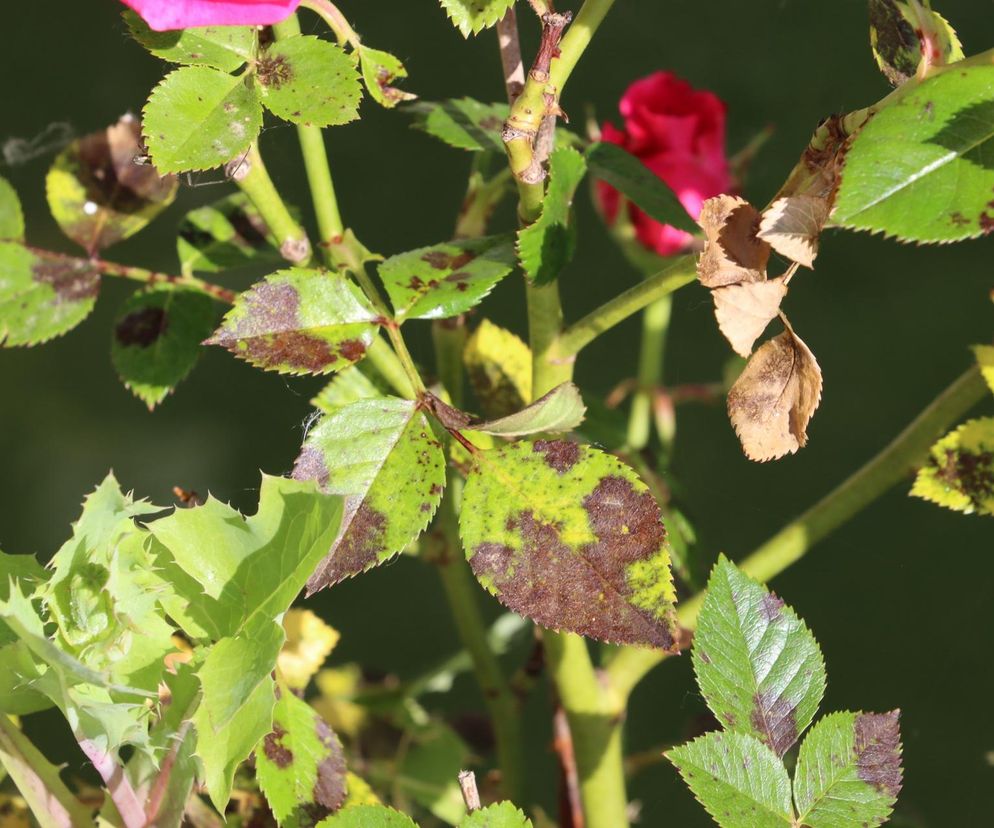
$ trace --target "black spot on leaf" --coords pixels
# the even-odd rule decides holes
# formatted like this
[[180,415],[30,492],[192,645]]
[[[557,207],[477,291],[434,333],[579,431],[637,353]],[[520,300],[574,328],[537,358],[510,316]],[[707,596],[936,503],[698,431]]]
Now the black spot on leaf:
[[169,325],[169,318],[164,308],[156,307],[146,307],[127,314],[118,322],[115,328],[115,338],[122,346],[134,346],[146,348],[153,344],[166,333]]
[[896,710],[883,714],[860,714],[855,719],[855,749],[858,777],[880,791],[896,798],[902,787],[901,750],[899,722],[900,711]]

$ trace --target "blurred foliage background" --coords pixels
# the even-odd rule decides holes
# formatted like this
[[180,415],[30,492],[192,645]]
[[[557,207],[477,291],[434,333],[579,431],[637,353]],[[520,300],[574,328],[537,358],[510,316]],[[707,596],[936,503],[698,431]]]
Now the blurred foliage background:
[[[787,311],[825,370],[825,397],[801,454],[759,466],[744,459],[721,406],[681,408],[673,473],[707,561],[721,551],[740,558],[868,459],[970,363],[969,345],[994,337],[992,238],[948,248],[911,248],[878,238],[829,233],[815,271],[796,278]],[[903,710],[906,781],[895,826],[988,825],[994,802],[994,730],[991,726],[994,569],[994,524],[983,518],[963,517],[906,497],[906,485],[888,494],[775,582],[775,588],[806,619],[824,648],[831,681],[823,709]],[[311,396],[322,383],[262,373],[212,348],[186,382],[152,415],[118,383],[108,358],[112,320],[133,285],[107,278],[96,311],[77,331],[35,350],[0,350],[0,548],[48,557],[66,537],[83,497],[111,467],[125,487],[165,504],[177,484],[254,510],[259,470],[285,474],[298,450]],[[616,101],[631,80],[661,68],[671,70],[728,101],[731,153],[770,123],[776,131],[752,168],[745,195],[764,204],[779,186],[822,116],[865,106],[889,91],[868,50],[865,1],[622,0],[611,14],[571,81],[563,104],[580,130],[589,106],[600,120],[616,118]],[[137,113],[166,68],[128,39],[115,0],[16,3],[8,12],[1,140],[35,137],[60,121],[80,135],[106,126],[128,109]],[[470,159],[409,128],[410,118],[365,101],[360,122],[330,130],[328,141],[343,215],[368,246],[387,255],[449,238]],[[315,597],[309,604],[344,633],[334,658],[409,677],[457,647],[441,590],[431,568],[406,558]],[[368,44],[400,55],[411,73],[405,86],[428,100],[464,96],[496,101],[503,97],[494,32],[465,42],[432,0],[342,0],[341,6]],[[629,751],[659,750],[692,734],[704,710],[685,657],[660,666],[635,693],[629,721]],[[561,280],[567,314],[575,317],[636,280],[612,245],[581,190],[579,254]],[[707,293],[691,286],[678,295],[666,376],[671,383],[715,380],[730,351],[716,330]],[[642,769],[630,787],[646,826],[711,824],[668,763]],[[147,231],[107,252],[112,260],[175,271],[174,228],[186,209],[222,196],[230,186],[187,187],[176,204]],[[638,323],[632,320],[599,340],[582,358],[577,373],[588,396],[602,395],[635,369]],[[31,244],[71,251],[46,211],[43,181],[52,153],[2,170],[23,198]],[[531,748],[528,802],[555,806],[547,689],[539,688],[525,713]],[[260,140],[277,184],[290,202],[309,207],[293,129],[273,123]],[[935,5],[958,28],[968,55],[994,45],[993,0],[945,0]],[[524,333],[523,289],[509,278],[483,309],[492,319]],[[75,757],[60,718],[27,723],[55,762]],[[452,696],[429,699],[454,715],[483,709],[472,680],[461,678]],[[415,357],[430,361],[428,328],[414,335]],[[522,8],[526,54],[534,51],[536,27]],[[512,226],[510,207],[496,220]]]

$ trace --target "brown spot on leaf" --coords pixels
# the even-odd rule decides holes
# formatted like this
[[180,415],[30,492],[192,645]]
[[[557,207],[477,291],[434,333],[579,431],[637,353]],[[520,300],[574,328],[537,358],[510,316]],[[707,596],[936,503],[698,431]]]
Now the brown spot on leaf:
[[896,710],[883,714],[859,714],[855,720],[855,750],[858,776],[864,781],[891,797],[896,798],[902,788],[901,748],[899,723],[900,711]]
[[764,617],[769,623],[778,620],[781,616],[784,605],[784,601],[772,593],[767,593],[762,596],[761,609]]
[[98,270],[86,262],[78,260],[68,260],[37,258],[32,267],[32,276],[35,281],[51,286],[55,293],[55,302],[78,302],[93,298],[98,294],[100,283],[100,275]]
[[264,752],[267,758],[280,768],[285,768],[292,764],[294,757],[292,751],[285,746],[282,741],[287,734],[287,731],[275,723],[273,731],[265,737],[263,746]]
[[533,443],[533,451],[544,453],[546,464],[561,474],[567,473],[580,459],[580,448],[578,444],[563,440],[553,440],[549,441],[541,440]]
[[366,346],[361,340],[355,339],[343,341],[338,347],[338,352],[342,357],[351,362],[357,362],[362,359],[366,351]]
[[474,252],[467,250],[454,255],[438,250],[434,250],[426,253],[421,257],[423,261],[430,265],[433,269],[455,271],[464,267],[475,259],[478,254]]
[[329,473],[322,450],[312,445],[305,445],[295,463],[292,475],[295,480],[316,480],[321,487],[326,486],[329,480]]
[[[331,812],[338,810],[344,802],[346,794],[346,764],[341,744],[336,734],[322,717],[315,715],[315,727],[318,740],[328,753],[325,759],[319,764],[316,782],[313,793],[314,802]],[[320,813],[321,817],[328,815]]]
[[366,501],[357,506],[347,501],[340,537],[333,545],[329,554],[319,565],[307,583],[308,595],[363,571],[376,563],[384,547],[384,538],[389,519],[386,515],[374,509]]
[[266,53],[257,62],[256,75],[262,85],[274,89],[278,89],[293,79],[294,73],[293,67],[285,57],[281,55],[272,56]]
[[796,741],[799,735],[796,720],[796,705],[779,692],[756,693],[753,700],[754,705],[750,717],[750,722],[761,738],[781,758]]
[[938,467],[937,476],[945,484],[962,492],[970,498],[973,503],[979,503],[994,496],[994,454],[987,452],[973,453],[961,450],[957,451],[949,449],[945,454],[944,462]]
[[736,196],[722,195],[708,200],[703,204],[699,222],[706,235],[705,245],[698,266],[698,277],[704,287],[713,288],[744,282],[759,282],[765,279],[771,248],[768,243],[757,236],[762,218],[757,210],[742,198]]
[[137,346],[143,348],[147,348],[165,334],[169,326],[169,316],[162,307],[146,307],[127,314],[118,322],[115,328],[115,338],[122,346]]
[[969,219],[959,211],[955,211],[950,214],[950,219],[953,224],[958,227],[969,225],[970,223]]

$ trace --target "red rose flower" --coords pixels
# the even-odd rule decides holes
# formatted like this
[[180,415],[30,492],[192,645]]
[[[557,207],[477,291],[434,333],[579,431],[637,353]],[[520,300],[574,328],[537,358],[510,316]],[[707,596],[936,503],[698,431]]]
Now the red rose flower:
[[[602,140],[617,144],[638,158],[674,191],[689,214],[696,219],[705,200],[734,189],[725,152],[725,104],[711,92],[695,90],[685,81],[668,72],[660,71],[631,84],[621,99],[619,109],[624,119],[624,127],[621,131],[608,122],[602,129]],[[645,247],[663,256],[676,254],[685,249],[692,239],[689,234],[651,219],[630,203],[629,214],[639,240]],[[619,196],[616,190],[603,183],[598,183],[598,193],[603,211],[609,221],[613,222],[618,212]]]
[[121,0],[128,6],[138,13],[153,30],[161,31],[194,27],[236,25],[269,25],[286,19],[299,6],[300,0]]

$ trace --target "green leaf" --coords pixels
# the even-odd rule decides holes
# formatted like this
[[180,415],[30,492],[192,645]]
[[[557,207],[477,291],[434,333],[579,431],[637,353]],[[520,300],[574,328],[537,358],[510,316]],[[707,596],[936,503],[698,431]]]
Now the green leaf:
[[994,346],[989,346],[980,345],[972,347],[982,375],[992,392],[994,394]]
[[781,757],[795,742],[799,735],[812,721],[824,692],[826,681],[824,664],[817,642],[802,621],[781,600],[744,574],[722,556],[712,572],[694,640],[693,663],[699,686],[707,704],[726,729],[754,735]]
[[940,65],[963,59],[962,47],[955,32],[943,17],[929,8],[928,0],[923,4],[914,0],[869,0],[871,47],[878,66],[891,83],[896,86],[905,82],[917,73],[924,49],[936,54]]
[[233,72],[252,59],[256,41],[256,28],[248,26],[222,26],[200,27],[158,32],[151,30],[141,17],[131,10],[125,10],[123,16],[133,38],[149,52],[164,60],[180,64],[209,66],[228,72]]
[[968,514],[994,515],[994,418],[988,417],[969,421],[945,436],[931,448],[928,459],[918,473],[911,494],[950,509]]
[[397,88],[391,85],[397,80],[407,77],[408,73],[402,62],[392,54],[360,45],[358,51],[362,75],[367,89],[373,99],[386,108],[392,108],[403,102],[415,99],[417,95]]
[[341,745],[335,733],[310,705],[287,691],[281,693],[273,713],[273,729],[256,749],[256,773],[259,784],[278,824],[309,824],[338,809],[345,799],[346,767]]
[[212,300],[207,296],[189,291],[175,290],[153,290],[134,293],[126,302],[115,324],[111,352],[112,362],[124,384],[151,409],[161,402],[189,372],[196,362],[200,352],[200,342],[213,331],[215,317]]
[[794,782],[794,796],[799,815],[799,824],[813,828],[859,828],[882,825],[887,821],[902,785],[901,752],[898,710],[887,714],[873,714],[841,712],[823,717],[809,732],[800,748]]
[[25,226],[22,208],[17,193],[6,179],[0,176],[0,240],[24,241]]
[[501,418],[521,410],[532,397],[532,358],[530,349],[521,339],[512,333],[484,319],[467,341],[464,353],[464,360],[473,389],[485,415],[491,418]]
[[564,441],[517,442],[489,451],[477,451],[476,463],[467,480],[460,520],[460,532],[468,559],[479,582],[509,608],[548,628],[571,631],[603,641],[671,649],[674,645],[674,592],[667,544],[658,506],[644,482],[618,459],[593,448]]
[[671,188],[667,185],[640,160],[615,144],[607,142],[597,142],[586,151],[586,162],[592,174],[617,190],[649,216],[659,222],[693,234],[700,233],[700,227],[687,212]]
[[467,39],[472,34],[477,34],[484,29],[492,26],[502,19],[509,8],[514,5],[514,0],[440,0],[442,7],[451,21]]
[[292,473],[296,479],[317,481],[323,491],[345,497],[342,531],[308,582],[309,594],[364,571],[398,554],[424,531],[438,507],[445,482],[445,458],[425,416],[416,402],[394,398],[371,398],[357,401],[333,411],[311,430]]
[[533,828],[532,823],[523,813],[511,803],[506,801],[491,805],[467,815],[465,819],[461,822],[459,828]]
[[480,303],[501,279],[513,271],[516,262],[512,236],[503,235],[455,241],[418,249],[391,257],[380,265],[379,274],[394,307],[398,321],[410,318],[434,319],[451,317],[465,312]]
[[990,161],[994,148],[994,66],[975,66],[942,72],[917,86],[897,102],[877,113],[855,138],[846,158],[832,221],[839,227],[885,233],[901,240],[930,243],[959,241],[994,231],[994,209],[990,205],[994,182],[994,165]]
[[[32,686],[32,681],[39,676],[40,668],[27,645],[20,641],[0,645],[0,709],[9,715],[25,715],[51,708],[55,703]],[[9,632],[9,628],[1,621],[4,630]],[[11,631],[10,638],[17,638]]]
[[561,384],[536,401],[519,412],[498,419],[468,426],[470,430],[508,437],[519,436],[549,432],[564,432],[573,430],[583,421],[586,410],[580,391],[572,382]]
[[233,308],[225,317],[221,326],[205,344],[220,345],[256,367],[292,374],[323,374],[342,369],[362,359],[375,336],[380,315],[359,290],[342,275],[315,270],[294,269],[278,271],[239,296]]
[[183,219],[178,229],[177,248],[182,272],[188,274],[196,271],[214,273],[254,264],[279,263],[283,261],[277,240],[272,235],[259,212],[245,195],[239,192],[230,195],[212,204],[190,211]]
[[348,807],[336,814],[323,820],[318,824],[317,828],[417,828],[416,824],[406,815],[388,807],[379,805],[359,805]]
[[258,95],[250,79],[235,77],[210,67],[192,66],[180,68],[167,75],[153,91],[143,111],[143,131],[150,154],[157,168],[163,172],[199,171],[218,167],[246,152],[261,130],[262,110]]
[[554,150],[550,158],[549,183],[540,218],[536,222],[518,232],[518,251],[522,268],[535,285],[545,285],[555,280],[573,257],[576,241],[576,233],[571,218],[571,208],[574,195],[586,172],[586,162],[583,155],[570,147]]
[[264,105],[277,116],[298,124],[322,126],[341,125],[356,119],[362,94],[354,60],[338,45],[307,35],[280,40],[268,47],[258,58],[256,73]]
[[397,767],[394,784],[400,792],[430,811],[435,816],[447,823],[454,824],[464,817],[466,810],[458,783],[458,773],[466,764],[469,754],[467,747],[453,730],[444,724],[433,723],[415,732],[412,743]]
[[357,401],[382,398],[388,395],[388,387],[385,382],[367,368],[371,363],[365,362],[358,366],[352,366],[336,374],[310,403],[326,414],[330,414]]
[[500,134],[510,109],[506,103],[485,104],[469,98],[463,98],[434,102],[424,102],[408,107],[404,110],[415,115],[415,127],[453,147],[471,151],[491,150],[502,154],[506,151]]
[[100,273],[85,260],[64,259],[55,255],[41,256],[16,243],[0,241],[0,343],[7,347],[36,345],[68,332],[86,318],[93,309],[100,286]]
[[791,783],[783,763],[767,746],[748,734],[710,732],[690,743],[669,751],[666,756],[676,767],[701,804],[722,828],[791,828],[795,825],[791,800]]

